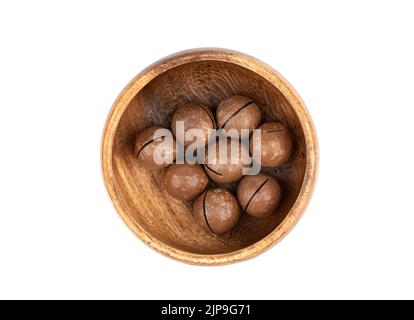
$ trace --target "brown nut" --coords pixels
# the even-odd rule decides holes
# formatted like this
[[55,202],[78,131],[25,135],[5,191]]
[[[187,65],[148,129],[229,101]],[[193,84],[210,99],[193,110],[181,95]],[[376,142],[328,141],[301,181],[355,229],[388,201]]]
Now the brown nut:
[[260,123],[261,119],[261,113],[259,108],[252,99],[242,96],[233,96],[225,100],[220,103],[216,111],[216,116],[217,124],[218,128],[223,129],[227,131],[231,129],[237,129],[239,137],[241,137],[241,129],[248,129],[250,134]]
[[193,216],[196,222],[200,225],[207,231],[217,234],[222,234],[227,232],[233,228],[238,222],[240,214],[240,208],[236,198],[235,198],[231,192],[224,188],[208,189],[195,200],[193,207]]
[[[135,155],[139,164],[148,169],[154,170],[166,167],[172,163],[175,159],[176,148],[175,147],[175,141],[170,130],[158,126],[154,126],[145,129],[138,135],[135,141]],[[172,144],[167,143],[169,138]],[[159,154],[156,150],[161,152]],[[157,131],[161,129],[163,131]]]
[[[248,150],[239,141],[231,139],[227,139],[226,142],[227,151],[224,155],[220,149],[220,144],[216,143],[214,149],[214,144],[209,144],[204,166],[207,173],[212,180],[216,182],[225,184],[234,182],[240,179],[243,175],[243,169],[249,167],[249,157]],[[231,149],[235,150],[234,155]]]
[[165,170],[163,178],[164,184],[167,191],[171,196],[180,200],[187,201],[192,199],[199,195],[206,187],[208,183],[208,178],[206,174],[200,165],[196,164],[189,164],[186,163],[182,164],[172,164]]
[[261,173],[254,176],[245,176],[238,185],[237,196],[242,209],[250,215],[261,218],[267,217],[274,213],[280,203],[281,195],[281,189],[277,180],[265,174]]
[[252,156],[255,157],[259,152],[258,148],[261,147],[260,154],[261,165],[264,167],[275,167],[286,163],[290,158],[292,151],[292,140],[286,127],[280,123],[276,122],[269,122],[260,126],[258,129],[261,129],[261,139],[259,142],[258,136],[253,135],[253,137],[250,141],[250,151]]
[[[216,128],[215,120],[211,112],[208,107],[203,106],[196,104],[191,103],[184,105],[177,109],[173,116],[171,124],[173,133],[176,137],[177,141],[186,147],[193,143],[197,141],[197,145],[201,145],[206,144],[213,134],[212,129]],[[200,129],[202,134],[199,138],[195,137],[190,138],[186,137],[186,133],[192,129]],[[184,125],[184,136],[180,135],[179,132],[176,132],[177,128],[177,121],[182,121]]]

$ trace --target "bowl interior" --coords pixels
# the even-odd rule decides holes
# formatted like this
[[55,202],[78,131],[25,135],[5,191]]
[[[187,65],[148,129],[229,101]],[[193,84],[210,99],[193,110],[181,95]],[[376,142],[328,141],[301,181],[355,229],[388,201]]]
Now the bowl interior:
[[[301,124],[293,109],[281,92],[271,83],[256,73],[239,65],[228,62],[207,60],[187,63],[173,68],[157,76],[136,94],[127,107],[120,120],[114,137],[112,162],[115,188],[119,203],[123,208],[124,213],[136,224],[143,228],[150,238],[156,239],[175,249],[196,254],[221,254],[239,250],[258,242],[274,230],[283,220],[289,212],[297,198],[304,179],[306,160],[305,140]],[[243,213],[237,226],[228,234],[217,236],[207,233],[193,221],[191,213],[191,203],[185,203],[172,198],[164,189],[162,183],[163,171],[151,172],[138,166],[132,150],[136,134],[148,126],[155,125],[169,127],[173,113],[180,105],[190,102],[201,103],[211,108],[214,113],[216,107],[223,99],[236,94],[247,96],[255,100],[262,111],[262,121],[280,121],[288,127],[294,139],[294,153],[288,163],[275,169],[263,169],[263,171],[273,176],[280,182],[283,192],[283,199],[276,213],[262,220]]]

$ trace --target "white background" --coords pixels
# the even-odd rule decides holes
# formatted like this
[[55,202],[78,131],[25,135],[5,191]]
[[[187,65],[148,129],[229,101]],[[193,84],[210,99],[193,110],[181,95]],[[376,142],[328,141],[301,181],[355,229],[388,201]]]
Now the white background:
[[[414,8],[411,1],[150,1],[0,1],[0,298],[234,298],[414,298],[414,207],[413,196],[414,34]],[[104,122],[113,101],[125,84],[144,67],[171,53],[185,49],[207,46],[224,47],[248,53],[270,64],[285,76],[301,94],[313,117],[319,138],[321,159],[318,184],[311,203],[301,222],[282,242],[266,253],[250,261],[223,267],[194,267],[170,260],[149,249],[132,234],[118,217],[105,191],[100,170],[100,140]]]

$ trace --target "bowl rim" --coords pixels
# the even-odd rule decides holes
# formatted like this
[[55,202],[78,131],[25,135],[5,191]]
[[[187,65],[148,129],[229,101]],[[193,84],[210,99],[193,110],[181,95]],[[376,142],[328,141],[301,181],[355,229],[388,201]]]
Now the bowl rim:
[[[302,99],[292,86],[281,74],[265,63],[249,55],[233,50],[218,48],[198,48],[178,52],[161,59],[152,64],[139,73],[128,83],[115,100],[107,117],[103,132],[101,144],[101,168],[105,186],[115,208],[121,218],[135,235],[151,248],[164,255],[182,262],[197,265],[223,265],[241,261],[252,258],[265,251],[280,241],[296,224],[303,214],[311,198],[315,186],[318,168],[319,158],[318,143],[315,129],[310,115]],[[268,235],[252,245],[232,252],[219,254],[199,254],[177,249],[152,236],[142,227],[133,220],[124,210],[118,198],[115,186],[113,163],[113,142],[120,119],[133,97],[149,82],[164,72],[184,64],[206,60],[218,61],[232,63],[253,71],[264,78],[277,88],[284,95],[296,114],[304,132],[306,152],[306,165],[303,183],[296,200],[291,209],[279,225]]]

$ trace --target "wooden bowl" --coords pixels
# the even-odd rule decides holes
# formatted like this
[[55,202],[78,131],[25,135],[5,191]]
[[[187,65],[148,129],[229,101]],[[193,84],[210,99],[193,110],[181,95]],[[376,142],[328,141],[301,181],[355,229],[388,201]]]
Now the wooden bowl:
[[[311,119],[302,100],[289,83],[278,73],[263,62],[242,53],[220,49],[197,49],[182,52],[169,56],[153,64],[136,76],[118,96],[109,114],[103,134],[102,147],[102,167],[105,184],[118,213],[133,232],[150,247],[165,255],[190,264],[215,265],[232,263],[253,257],[277,243],[297,222],[309,202],[316,178],[318,157],[317,140]],[[169,127],[173,113],[180,105],[190,102],[200,103],[209,106],[213,111],[222,99],[238,94],[247,96],[255,100],[261,107],[264,121],[276,120],[282,122],[289,128],[294,140],[294,152],[289,163],[275,169],[265,169],[266,172],[277,178],[283,189],[283,199],[276,213],[268,218],[260,219],[243,214],[237,226],[228,234],[217,236],[207,233],[194,222],[191,213],[191,204],[178,201],[167,194],[161,183],[162,171],[151,172],[138,166],[133,151],[134,140],[137,134],[147,126],[154,125]]]

